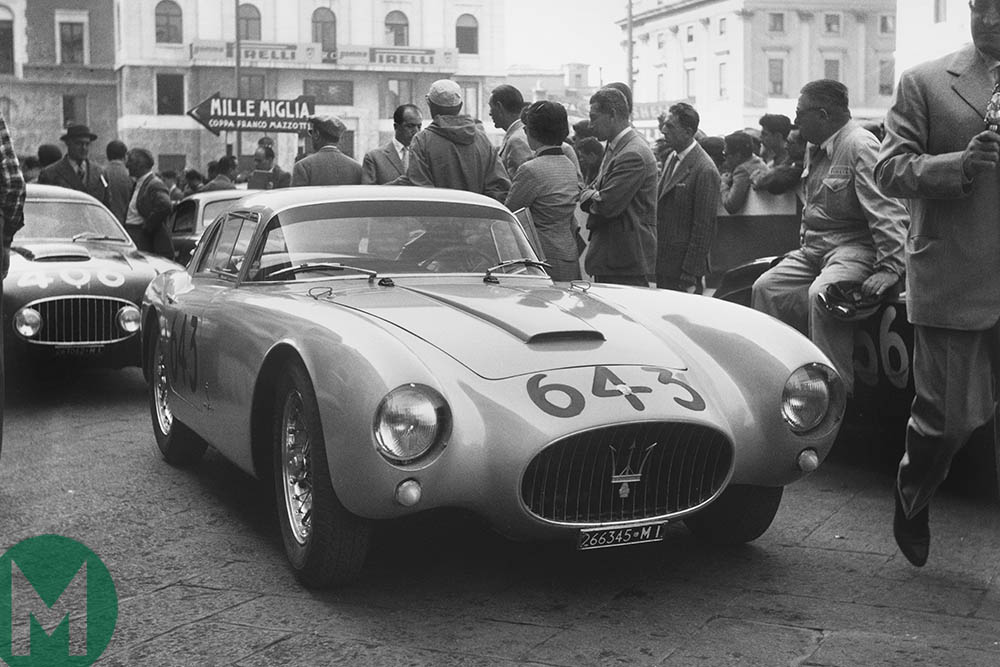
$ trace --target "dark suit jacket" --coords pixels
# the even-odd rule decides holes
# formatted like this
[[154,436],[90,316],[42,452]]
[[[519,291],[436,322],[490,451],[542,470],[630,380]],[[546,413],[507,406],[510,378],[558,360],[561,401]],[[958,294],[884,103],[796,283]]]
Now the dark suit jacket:
[[325,146],[318,151],[302,159],[294,165],[291,186],[320,185],[356,185],[361,183],[362,177],[362,167],[357,161],[345,155],[336,146]]
[[657,248],[656,209],[657,170],[654,156],[646,140],[631,128],[610,153],[603,176],[593,186],[600,194],[600,201],[591,200],[587,227],[590,232],[590,239],[585,260],[585,270],[592,276],[652,276],[655,272]]
[[362,167],[362,184],[384,184],[394,180],[403,174],[403,164],[392,141],[370,151],[364,157]]
[[163,181],[155,174],[143,183],[136,198],[136,209],[144,221],[143,230],[145,237],[145,248],[140,246],[140,250],[148,251],[174,260],[174,252],[170,234],[165,228],[164,223],[172,209],[172,202],[169,194],[169,190]]
[[107,185],[103,170],[91,160],[88,160],[87,182],[83,184],[73,162],[66,155],[63,158],[41,170],[38,177],[38,183],[63,187],[88,193],[103,203],[107,204]]
[[679,280],[682,275],[695,278],[707,275],[709,268],[709,251],[715,236],[720,193],[720,175],[714,162],[696,141],[691,150],[678,164],[668,181],[661,172],[658,186],[657,217],[657,251],[656,274],[658,283]]
[[132,179],[122,160],[111,160],[104,171],[108,184],[105,204],[118,219],[124,224],[134,185]]
[[893,104],[886,117],[886,134],[874,172],[879,186],[886,195],[907,198],[911,221],[906,244],[906,289],[908,318],[913,324],[964,330],[983,330],[995,324],[1000,313],[1000,249],[1000,169],[979,173],[970,184],[963,181],[962,155],[972,137],[985,129],[984,112],[994,86],[991,74],[971,44],[953,54],[916,66],[902,74]]

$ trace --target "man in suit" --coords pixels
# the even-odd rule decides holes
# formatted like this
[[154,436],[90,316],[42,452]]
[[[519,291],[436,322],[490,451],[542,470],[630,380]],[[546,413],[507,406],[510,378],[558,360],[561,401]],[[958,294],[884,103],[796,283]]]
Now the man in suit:
[[659,125],[668,147],[674,150],[667,159],[659,179],[656,213],[657,219],[657,244],[656,283],[659,288],[701,293],[704,287],[703,280],[709,269],[709,251],[716,232],[717,214],[720,197],[720,174],[712,159],[695,139],[700,121],[699,113],[689,104],[681,102],[673,105]]
[[125,228],[140,250],[154,253],[174,260],[173,246],[169,233],[164,227],[164,223],[171,210],[172,204],[167,186],[163,182],[153,171],[154,161],[151,153],[143,148],[134,148],[128,151],[126,158],[126,166],[136,185],[126,213]]
[[517,88],[508,84],[503,84],[493,89],[488,102],[489,114],[496,128],[504,130],[505,134],[499,150],[499,158],[509,178],[513,179],[518,168],[525,162],[533,157],[533,152],[529,146],[523,123],[520,117],[524,106],[523,96]]
[[580,206],[588,216],[586,226],[590,234],[584,268],[595,282],[648,286],[656,271],[657,239],[656,203],[657,173],[655,158],[646,140],[631,127],[628,103],[624,94],[617,89],[601,88],[591,97],[589,113],[590,127],[597,139],[608,142],[596,180],[581,193]]
[[362,184],[386,184],[405,174],[409,163],[409,152],[412,139],[422,127],[422,118],[419,110],[414,104],[403,104],[396,108],[393,115],[394,136],[392,140],[384,145],[370,151],[364,156],[362,168]]
[[362,182],[362,167],[357,161],[343,154],[337,145],[346,128],[340,119],[331,115],[314,115],[309,118],[310,124],[309,135],[317,151],[297,162],[293,168],[291,186],[322,185],[356,185]]
[[803,178],[804,205],[800,228],[800,247],[789,253],[755,282],[752,289],[752,307],[782,320],[807,335],[829,357],[844,383],[848,395],[853,394],[854,367],[853,362],[855,322],[843,320],[826,310],[818,296],[831,284],[843,281],[860,281],[864,296],[880,298],[898,283],[904,272],[904,241],[909,217],[901,201],[885,195],[874,182],[874,169],[879,143],[873,135],[851,119],[847,87],[840,82],[826,79],[809,82],[799,92],[796,122],[802,136],[811,146]]
[[39,175],[38,182],[42,184],[55,185],[88,193],[103,203],[107,203],[107,181],[101,168],[89,161],[89,151],[91,143],[98,137],[90,131],[88,126],[81,124],[70,124],[60,138],[67,146],[66,155],[58,161],[42,169]]
[[106,147],[106,154],[108,161],[105,171],[105,175],[108,185],[106,205],[120,222],[124,223],[126,216],[129,202],[131,198],[134,184],[125,164],[127,153],[127,146],[121,141],[117,139],[109,141]]
[[994,413],[994,382],[1000,357],[1000,214],[1000,134],[984,120],[988,107],[997,107],[1000,75],[1000,0],[973,0],[971,7],[972,44],[949,55],[919,65],[903,73],[886,120],[886,136],[875,167],[878,184],[887,193],[909,199],[911,218],[906,250],[906,293],[908,318],[914,329],[913,374],[916,392],[906,433],[906,451],[899,464],[893,529],[895,539],[905,557],[917,567],[925,564],[929,549],[929,501],[946,476],[953,457],[977,427],[988,422]]
[[209,173],[214,173],[211,179],[199,191],[231,190],[236,188],[235,181],[237,173],[237,159],[233,156],[226,155],[215,162],[214,171],[210,162],[209,167]]
[[281,169],[278,165],[274,164],[275,154],[272,145],[258,145],[253,157],[254,169],[249,178],[248,189],[273,189],[289,187],[291,182],[291,174]]

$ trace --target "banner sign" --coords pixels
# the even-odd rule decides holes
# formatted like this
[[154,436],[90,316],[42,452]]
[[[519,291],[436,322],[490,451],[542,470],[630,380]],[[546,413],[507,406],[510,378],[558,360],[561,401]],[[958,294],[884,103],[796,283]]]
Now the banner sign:
[[312,96],[301,96],[293,100],[265,99],[248,99],[224,97],[217,92],[186,113],[216,135],[223,131],[258,131],[264,133],[288,132],[301,133],[307,132],[309,128],[308,118],[315,113],[315,102]]

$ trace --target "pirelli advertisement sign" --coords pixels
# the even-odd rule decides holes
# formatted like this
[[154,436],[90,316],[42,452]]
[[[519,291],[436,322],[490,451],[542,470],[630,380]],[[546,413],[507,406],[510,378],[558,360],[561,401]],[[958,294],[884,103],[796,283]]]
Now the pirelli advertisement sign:
[[[240,43],[239,52],[241,63],[251,67],[293,68],[326,64],[345,69],[401,71],[428,71],[451,72],[457,65],[457,49],[442,49],[389,46],[359,45],[343,45],[334,50],[324,50],[320,43],[273,43],[244,41]],[[198,40],[190,44],[192,61],[201,64],[214,64],[231,66],[235,63],[237,50],[234,42],[206,40]]]

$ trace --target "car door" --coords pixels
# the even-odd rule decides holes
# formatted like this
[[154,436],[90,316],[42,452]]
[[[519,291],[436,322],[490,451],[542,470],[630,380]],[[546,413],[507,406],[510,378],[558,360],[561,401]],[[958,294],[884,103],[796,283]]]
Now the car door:
[[207,348],[211,333],[206,318],[211,302],[235,286],[238,271],[234,264],[234,252],[241,237],[244,219],[234,216],[221,221],[209,230],[206,247],[193,258],[195,264],[190,273],[191,288],[176,291],[171,297],[171,306],[166,313],[170,334],[167,355],[167,370],[173,392],[186,404],[182,409],[182,420],[206,438],[210,437],[208,433],[212,410],[211,397],[205,384],[206,364],[211,354]]
[[239,301],[238,277],[259,220],[258,214],[241,211],[227,213],[225,219],[213,228],[215,232],[203,254],[198,255],[195,280],[200,282],[200,290],[204,299],[197,310],[197,322],[192,322],[188,332],[198,347],[195,354],[196,386],[194,397],[204,411],[205,427],[200,432],[215,446],[228,454],[227,443],[239,439],[235,434],[242,427],[229,421],[228,409],[218,410],[218,382],[230,382],[235,369],[234,354],[239,355],[238,337],[242,333],[223,323],[235,321],[228,314],[232,309],[242,310]]

